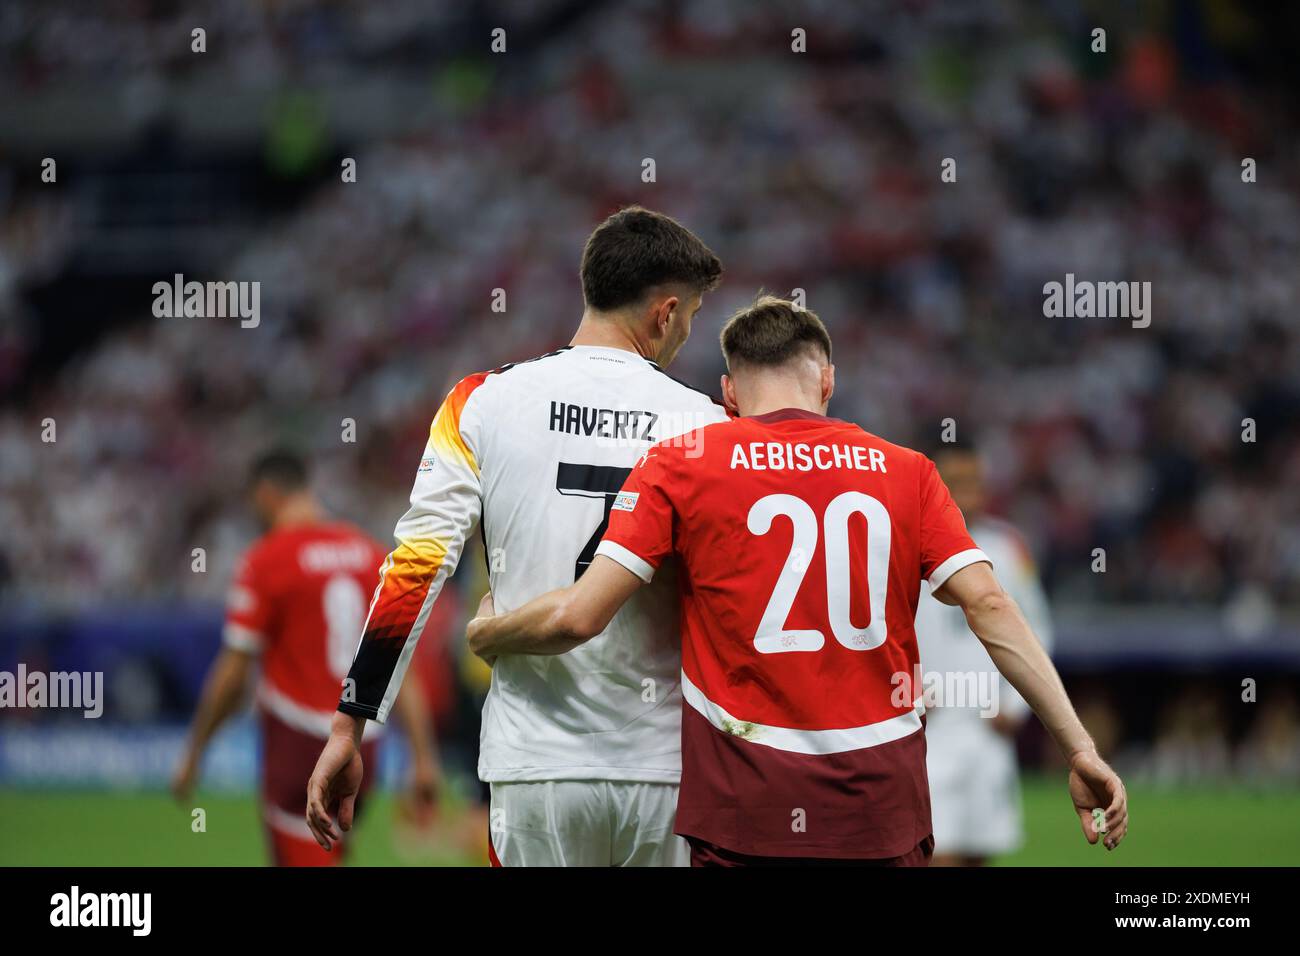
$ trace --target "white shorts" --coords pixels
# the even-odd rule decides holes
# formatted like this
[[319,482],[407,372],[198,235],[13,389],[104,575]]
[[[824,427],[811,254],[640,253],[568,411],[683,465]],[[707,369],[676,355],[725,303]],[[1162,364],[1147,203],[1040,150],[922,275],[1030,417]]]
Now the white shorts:
[[491,783],[490,838],[496,858],[502,866],[689,866],[689,848],[685,841],[673,833],[678,790],[676,784],[597,781],[495,782]]
[[1014,742],[993,730],[988,720],[959,714],[936,719],[933,711],[926,722],[927,770],[930,784],[935,855],[995,856],[1015,851],[1023,842],[1022,810]]

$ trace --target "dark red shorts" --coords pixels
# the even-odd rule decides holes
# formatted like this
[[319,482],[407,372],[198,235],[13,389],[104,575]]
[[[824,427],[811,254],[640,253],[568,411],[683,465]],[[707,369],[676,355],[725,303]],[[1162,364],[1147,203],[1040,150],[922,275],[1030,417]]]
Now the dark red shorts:
[[692,867],[800,866],[838,866],[927,867],[933,854],[934,842],[932,837],[927,837],[911,851],[900,856],[880,859],[864,859],[754,856],[735,852],[692,837],[686,837],[690,846]]
[[[307,783],[326,741],[290,726],[269,713],[263,712],[261,717],[262,737],[262,767],[261,806],[263,821],[273,861],[276,866],[329,866],[341,864],[346,847],[346,840],[327,853],[312,837],[306,823],[306,793]],[[361,747],[365,773],[356,808],[358,817],[376,770],[376,743],[368,740]]]

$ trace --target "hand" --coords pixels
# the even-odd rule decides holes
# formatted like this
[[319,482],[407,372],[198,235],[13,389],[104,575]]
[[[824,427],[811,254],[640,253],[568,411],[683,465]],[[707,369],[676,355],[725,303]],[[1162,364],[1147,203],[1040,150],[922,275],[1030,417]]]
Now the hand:
[[354,819],[356,798],[362,782],[364,770],[356,735],[334,732],[329,739],[308,782],[306,820],[313,835],[322,848],[329,852],[333,842],[341,841],[341,834],[335,829],[330,810],[337,805],[338,827],[345,832],[350,830]]
[[435,815],[442,783],[440,768],[433,758],[426,756],[414,762],[408,787],[410,814],[418,823],[427,824]]
[[481,600],[476,615],[467,625],[467,641],[471,651],[481,658],[491,667],[494,663],[497,655],[488,652],[482,647],[480,621],[495,616],[495,609],[492,595],[489,590]]
[[991,718],[991,727],[998,734],[1010,740],[1014,740],[1018,733],[1021,723],[1020,719],[999,712]]
[[170,781],[170,789],[177,802],[184,804],[188,800],[196,785],[199,775],[199,764],[196,755],[188,749],[178,763]]
[[1093,808],[1105,808],[1105,831],[1103,843],[1109,851],[1115,849],[1126,834],[1128,818],[1125,787],[1118,775],[1092,750],[1076,752],[1070,760],[1069,791],[1086,838],[1090,844],[1095,844],[1102,835],[1094,827]]

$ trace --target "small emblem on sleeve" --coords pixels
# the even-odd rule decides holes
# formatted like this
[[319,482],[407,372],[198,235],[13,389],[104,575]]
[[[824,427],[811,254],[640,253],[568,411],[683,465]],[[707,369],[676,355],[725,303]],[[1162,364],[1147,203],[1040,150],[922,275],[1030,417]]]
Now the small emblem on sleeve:
[[612,507],[614,510],[630,512],[634,510],[640,494],[636,492],[620,492],[616,497]]
[[227,598],[227,607],[229,611],[246,613],[256,609],[257,601],[255,594],[247,588],[237,585],[229,590]]
[[422,459],[418,469],[418,473],[426,473],[432,471],[437,461],[436,457],[430,456]]

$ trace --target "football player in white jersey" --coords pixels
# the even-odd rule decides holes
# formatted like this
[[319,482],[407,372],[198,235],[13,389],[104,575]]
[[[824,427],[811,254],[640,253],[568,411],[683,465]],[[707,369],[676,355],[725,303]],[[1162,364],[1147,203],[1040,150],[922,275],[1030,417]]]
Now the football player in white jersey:
[[[948,606],[923,592],[915,622],[924,673],[936,696],[927,698],[927,769],[930,782],[935,849],[934,865],[981,865],[990,857],[1015,851],[1024,839],[1015,740],[1016,731],[1031,712],[1025,701],[998,672],[982,643],[973,636],[960,609]],[[1005,590],[1012,596],[1045,649],[1051,651],[1052,632],[1048,607],[1031,554],[1019,532],[1008,523],[988,515],[984,466],[974,445],[955,441],[936,450],[933,457],[942,477],[966,519],[970,535],[990,559]]]
[[[721,405],[663,372],[686,340],[702,298],[721,278],[721,262],[696,236],[667,216],[631,206],[609,217],[588,239],[580,266],[585,310],[572,344],[548,355],[465,378],[451,391],[434,420],[406,514],[399,522],[333,724],[333,733],[309,782],[308,823],[324,848],[339,838],[334,824],[348,830],[362,770],[357,744],[364,722],[387,719],[429,609],[456,566],[465,540],[481,521],[494,605],[506,611],[576,579],[590,564],[623,481],[649,446],[678,435],[688,449],[695,430],[728,417]],[[686,865],[689,852],[673,831],[680,766],[680,645],[675,584],[668,579],[624,607],[601,637],[565,656],[504,658],[496,663],[483,714],[478,775],[491,786],[490,857],[496,865]]]

